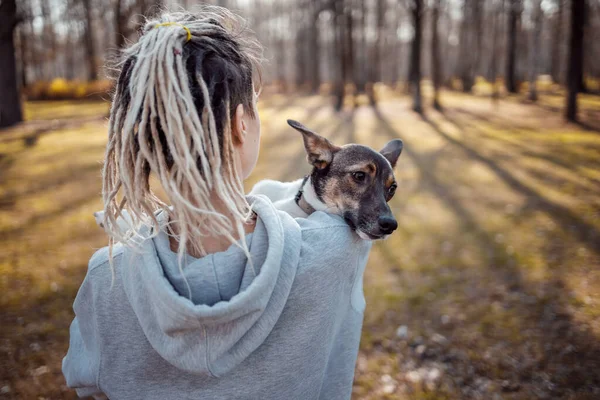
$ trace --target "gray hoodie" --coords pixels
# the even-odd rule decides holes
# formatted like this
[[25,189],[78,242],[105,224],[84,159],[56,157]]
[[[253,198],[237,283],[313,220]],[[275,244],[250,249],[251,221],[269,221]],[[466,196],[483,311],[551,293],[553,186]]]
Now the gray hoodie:
[[[362,287],[362,278],[371,243],[359,239],[339,217],[317,211],[305,219],[295,219],[279,210],[264,196],[248,197],[258,217],[255,231],[247,236],[253,263],[249,263],[238,246],[197,259],[189,257],[184,273],[191,290],[191,301],[186,283],[179,273],[176,253],[171,252],[167,235],[161,230],[158,236],[144,242],[142,249],[137,251],[119,245],[114,248],[115,280],[112,289],[107,247],[100,249],[90,259],[87,275],[74,302],[75,318],[70,329],[70,346],[62,367],[68,386],[75,388],[81,397],[104,393],[111,399],[350,399],[365,304]],[[160,213],[158,219],[164,223],[165,213]]]

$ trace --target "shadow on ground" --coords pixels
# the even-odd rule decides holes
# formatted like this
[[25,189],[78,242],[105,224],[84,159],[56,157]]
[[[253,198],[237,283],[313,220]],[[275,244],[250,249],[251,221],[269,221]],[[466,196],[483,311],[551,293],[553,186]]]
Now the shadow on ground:
[[[259,163],[248,185],[262,178],[293,180],[309,172],[300,136],[284,122],[289,118],[298,120],[338,144],[357,142],[379,149],[390,139],[401,137],[406,145],[397,167],[399,188],[391,206],[399,220],[399,229],[388,241],[375,243],[365,277],[367,306],[353,395],[354,399],[545,399],[591,399],[600,397],[600,261],[600,184],[599,135],[562,121],[561,116],[546,109],[509,100],[501,101],[494,109],[486,99],[448,93],[443,96],[444,112],[430,111],[423,119],[411,112],[408,99],[390,96],[375,109],[363,106],[334,113],[327,98],[316,96],[272,96],[261,103],[263,134]],[[0,142],[0,387],[5,398],[75,398],[65,386],[59,366],[67,347],[72,303],[93,250],[106,244],[102,232],[95,226],[91,214],[100,207],[100,163],[106,138],[103,106],[86,104],[80,120],[64,103],[56,106],[70,121],[40,135],[34,143],[26,143],[23,132],[11,131],[13,139]],[[36,104],[41,121],[51,114]],[[590,105],[583,112],[590,118],[598,114]]]

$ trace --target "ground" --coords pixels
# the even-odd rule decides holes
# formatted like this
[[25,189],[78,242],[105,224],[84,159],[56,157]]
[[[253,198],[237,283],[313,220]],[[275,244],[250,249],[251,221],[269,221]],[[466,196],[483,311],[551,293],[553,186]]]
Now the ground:
[[[337,144],[357,142],[380,148],[391,138],[402,138],[406,146],[397,166],[398,191],[391,204],[400,226],[388,241],[375,243],[366,271],[365,286],[367,305],[353,394],[353,399],[600,399],[600,218],[600,97],[582,96],[582,125],[564,124],[561,110],[564,99],[558,95],[543,95],[538,105],[526,103],[519,97],[507,97],[494,104],[487,98],[448,92],[442,94],[444,112],[428,110],[425,118],[411,112],[409,98],[382,88],[380,105],[374,110],[359,98],[358,107],[335,114],[327,97],[266,94],[259,106],[264,127],[259,163],[247,186],[263,178],[290,180],[302,176],[308,169],[299,135],[285,124],[287,117],[299,120]],[[0,399],[74,399],[61,374],[61,360],[68,346],[68,328],[73,316],[72,303],[92,253],[107,241],[92,219],[92,212],[100,208],[100,171],[106,136],[107,103],[57,102],[26,104],[27,123],[0,133]]]

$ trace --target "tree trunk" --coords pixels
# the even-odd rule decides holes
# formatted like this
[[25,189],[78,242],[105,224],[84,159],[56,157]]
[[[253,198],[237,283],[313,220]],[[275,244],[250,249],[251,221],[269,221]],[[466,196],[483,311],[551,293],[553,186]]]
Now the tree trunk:
[[[582,66],[581,81],[579,87],[579,93],[589,93],[585,79],[586,67],[586,60],[589,59],[589,55],[586,50],[587,50],[586,41],[583,45],[582,56]],[[589,4],[584,1],[584,10],[582,19],[583,27],[583,37],[589,37],[589,23],[591,11],[590,7],[588,7]]]
[[29,82],[30,82],[28,74],[28,46],[25,28],[26,24],[21,23],[19,31],[19,51],[20,73],[20,84],[21,88],[26,88]]
[[316,93],[319,89],[321,81],[320,80],[320,56],[319,39],[318,22],[320,11],[317,4],[315,2],[311,2],[312,13],[310,23],[310,29],[309,33],[310,37],[310,45],[309,60],[311,88],[312,92]]
[[504,7],[504,0],[493,9],[493,19],[492,42],[492,51],[491,70],[492,92],[492,98],[493,102],[497,101],[499,97],[499,93],[498,89],[497,80],[498,46],[498,40],[500,20],[500,16],[503,11]]
[[560,73],[560,66],[563,58],[562,55],[562,40],[563,36],[562,32],[564,8],[564,0],[557,0],[557,4],[558,8],[557,15],[555,15],[554,28],[552,42],[552,56],[551,75],[554,82],[559,83],[564,82]]
[[355,67],[354,62],[354,52],[353,29],[353,6],[352,1],[347,1],[344,8],[345,24],[345,29],[344,48],[346,71],[346,83],[350,80],[354,81],[354,71]]
[[80,41],[77,34],[77,30],[75,24],[72,22],[67,22],[67,33],[66,44],[68,48],[68,51],[66,51],[65,60],[65,74],[67,79],[72,80],[77,77],[77,62],[78,62],[76,53],[80,46]]
[[412,10],[412,14],[414,30],[414,35],[412,43],[411,56],[411,86],[413,94],[413,110],[421,115],[423,111],[422,106],[421,90],[420,86],[421,80],[421,68],[420,61],[421,45],[422,29],[421,25],[422,21],[422,12],[423,0],[414,0]]
[[93,32],[91,8],[90,0],[83,0],[83,4],[85,16],[85,22],[84,35],[86,54],[86,60],[88,68],[88,80],[91,81],[97,80],[98,76],[97,67],[95,58],[95,54]]
[[333,27],[335,48],[337,72],[334,78],[334,90],[335,100],[334,107],[336,111],[340,111],[343,106],[345,90],[346,68],[344,54],[344,0],[333,0]]
[[463,0],[463,15],[461,23],[459,37],[460,53],[459,60],[457,64],[462,85],[462,90],[465,92],[471,92],[474,82],[474,65],[476,61],[477,54],[477,49],[473,48],[474,38],[472,25],[475,13],[474,10],[477,6],[473,0]]
[[373,45],[373,56],[372,75],[371,80],[373,83],[381,81],[382,64],[381,59],[381,49],[383,41],[384,35],[385,7],[385,0],[377,0],[376,7],[376,39]]
[[304,25],[304,16],[299,18],[295,18],[297,26],[295,28],[296,33],[295,44],[295,52],[296,74],[296,86],[301,87],[307,80],[307,67],[306,69],[307,61],[305,52],[305,48],[308,31]]
[[532,13],[534,26],[531,35],[531,44],[530,53],[531,57],[530,61],[529,98],[532,101],[537,101],[538,97],[536,83],[539,69],[540,47],[540,40],[542,27],[543,15],[541,7],[541,0],[533,0],[533,8]]
[[[43,71],[40,70],[44,60],[41,60],[38,43],[38,36],[35,32],[34,21],[35,17],[33,11],[29,8],[26,15],[27,27],[27,34],[26,38],[27,42],[28,58],[31,67],[30,82],[34,82],[43,79]],[[30,8],[31,4],[29,4]]]
[[396,7],[394,13],[394,22],[392,26],[393,31],[392,52],[391,73],[391,78],[390,80],[393,86],[396,87],[399,77],[399,70],[398,66],[402,43],[397,39],[397,32],[399,32],[400,28],[401,13],[399,7]]
[[273,18],[277,15],[281,15],[276,24],[267,26],[269,34],[273,39],[274,56],[277,67],[276,69],[275,78],[280,88],[285,92],[287,89],[287,80],[286,57],[287,53],[284,39],[282,35],[286,28],[288,21],[284,18],[283,7],[280,3],[276,3],[271,10],[270,8],[268,18]]
[[437,111],[442,109],[439,99],[439,89],[441,81],[440,70],[440,52],[439,48],[438,25],[440,4],[440,0],[435,0],[432,7],[431,24],[431,73],[434,92],[433,106]]
[[570,51],[567,77],[568,85],[568,90],[566,114],[567,120],[577,122],[577,95],[580,90],[580,86],[582,79],[583,57],[584,24],[585,0],[571,0],[571,18]]
[[117,50],[123,48],[125,44],[125,41],[129,33],[128,30],[128,24],[129,14],[123,10],[123,0],[115,0],[115,9],[114,13],[115,19],[115,26],[116,30],[115,35],[115,43]]
[[15,0],[2,0],[0,3],[0,88],[2,88],[2,95],[0,95],[0,128],[11,126],[22,121],[22,116],[20,96],[18,86],[14,40],[14,30],[18,21],[16,11],[16,4]]
[[57,66],[55,61],[57,56],[57,50],[54,26],[54,22],[51,15],[50,5],[48,1],[40,2],[41,6],[43,25],[43,41],[44,53],[42,58],[45,68],[44,75],[47,80],[51,79],[59,75],[57,70]]
[[507,55],[506,78],[506,88],[511,93],[517,93],[518,90],[516,82],[515,66],[516,62],[517,38],[517,25],[520,7],[519,0],[510,0],[508,14],[508,27],[507,31],[508,35],[507,40]]
[[480,71],[481,61],[483,53],[483,47],[482,49],[483,41],[483,1],[474,0],[472,5],[473,11],[473,17],[475,28],[474,36],[475,48],[475,54],[471,68],[471,74],[474,85],[475,79]]

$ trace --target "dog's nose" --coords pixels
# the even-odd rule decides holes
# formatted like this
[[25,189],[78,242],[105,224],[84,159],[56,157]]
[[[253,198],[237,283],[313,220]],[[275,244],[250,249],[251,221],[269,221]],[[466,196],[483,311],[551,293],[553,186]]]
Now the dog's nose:
[[396,230],[398,225],[396,220],[392,217],[386,216],[381,216],[383,217],[379,217],[378,222],[381,232],[385,234],[389,234]]

